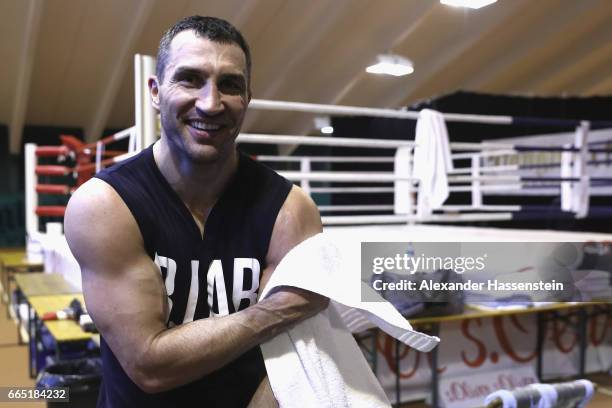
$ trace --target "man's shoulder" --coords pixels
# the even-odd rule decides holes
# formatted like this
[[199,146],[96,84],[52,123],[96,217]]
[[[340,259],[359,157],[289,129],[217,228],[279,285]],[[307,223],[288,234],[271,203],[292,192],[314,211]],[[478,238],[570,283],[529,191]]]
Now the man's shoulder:
[[256,212],[264,212],[275,218],[278,212],[286,200],[292,188],[292,183],[274,170],[241,152],[237,179],[234,183],[234,193],[246,199],[244,202]]
[[68,218],[77,214],[86,214],[91,212],[101,214],[109,212],[113,212],[117,209],[117,205],[121,200],[112,186],[102,179],[96,178],[92,178],[79,187],[73,194],[68,202],[66,216]]
[[151,148],[147,148],[133,156],[97,173],[92,180],[100,180],[107,184],[107,188],[111,188],[122,200],[130,208],[145,206],[152,203],[155,198],[159,199],[164,193],[159,173],[154,162],[153,155]]
[[137,174],[135,171],[139,168],[147,166],[148,156],[150,153],[147,148],[126,159],[120,161],[108,167],[101,170],[94,177],[107,181],[107,179],[111,179],[118,176],[133,176]]
[[243,152],[239,152],[239,158],[240,162],[239,166],[240,172],[243,177],[248,177],[254,180],[262,183],[291,184],[289,181],[273,169],[257,160],[255,156],[251,156]]
[[293,185],[284,203],[279,212],[278,218],[283,217],[285,220],[288,228],[309,229],[313,227],[319,228],[321,224],[321,220],[318,208],[310,196],[300,187]]

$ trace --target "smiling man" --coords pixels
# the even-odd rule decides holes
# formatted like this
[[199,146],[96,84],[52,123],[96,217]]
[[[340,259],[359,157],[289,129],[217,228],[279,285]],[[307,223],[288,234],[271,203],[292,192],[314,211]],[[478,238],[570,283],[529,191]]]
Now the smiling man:
[[249,49],[241,34],[227,22],[216,18],[195,16],[183,19],[165,33],[160,42],[156,74],[149,81],[152,104],[161,113],[161,139],[132,158],[103,171],[76,191],[67,208],[64,227],[70,247],[81,267],[83,287],[87,307],[101,333],[103,380],[98,407],[237,407],[274,405],[258,345],[294,324],[323,310],[328,300],[306,291],[289,288],[278,291],[259,303],[256,297],[284,255],[298,243],[321,231],[320,215],[310,198],[282,177],[237,151],[235,144],[249,102],[251,59]]

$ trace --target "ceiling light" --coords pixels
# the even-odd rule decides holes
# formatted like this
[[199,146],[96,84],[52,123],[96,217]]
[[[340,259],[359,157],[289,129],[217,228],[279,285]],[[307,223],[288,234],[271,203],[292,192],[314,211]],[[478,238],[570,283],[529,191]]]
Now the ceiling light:
[[383,74],[395,76],[402,76],[410,74],[415,71],[412,62],[407,58],[394,54],[381,54],[377,56],[377,63],[366,68],[366,72],[376,74]]
[[489,5],[496,2],[498,0],[440,0],[441,3],[447,5],[459,7],[465,7],[474,9],[478,9]]
[[334,128],[331,126],[325,126],[320,129],[321,133],[326,134],[332,134],[334,132]]

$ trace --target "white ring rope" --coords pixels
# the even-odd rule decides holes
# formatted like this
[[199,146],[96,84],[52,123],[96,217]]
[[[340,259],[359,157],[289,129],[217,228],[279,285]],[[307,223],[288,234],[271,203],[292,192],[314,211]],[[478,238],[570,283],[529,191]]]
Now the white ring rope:
[[134,126],[127,128],[120,131],[111,136],[115,142],[129,137],[132,136],[133,132],[134,132],[135,128]]
[[[329,115],[356,116],[384,117],[391,118],[410,119],[417,120],[420,112],[403,110],[372,108],[350,106],[317,104],[296,102],[264,100],[262,99],[251,99],[249,106],[250,109],[263,110],[286,111],[310,113]],[[512,124],[513,119],[509,116],[477,115],[463,114],[443,113],[444,119],[448,121],[478,123],[499,124],[503,124],[507,125]]]
[[440,209],[447,211],[471,211],[475,210],[482,211],[520,211],[523,207],[519,205],[482,205],[478,206],[466,205],[443,205]]
[[459,153],[451,154],[452,160],[457,160],[470,159],[475,156],[483,157],[492,157],[499,156],[516,155],[521,153],[516,150],[503,148],[503,149],[496,151],[495,150],[479,152],[467,153]]
[[[278,173],[284,177],[292,181],[310,181],[351,182],[362,182],[383,183],[399,181],[404,181],[419,182],[418,177],[398,176],[390,172],[357,172],[321,171],[311,172],[289,171],[279,171]],[[522,178],[518,175],[487,175],[475,176],[451,175],[447,178],[449,183],[468,183],[476,181],[485,182],[512,182],[516,183],[521,182]],[[564,181],[548,180],[544,179],[542,180],[529,180],[528,183],[550,183],[553,185]]]
[[[285,162],[298,163],[303,160],[307,160],[313,163],[394,163],[394,157],[385,157],[375,156],[371,157],[365,156],[348,156],[344,157],[322,156],[283,156],[259,155],[255,158],[261,162]],[[520,165],[498,165],[496,166],[484,166],[480,168],[480,171],[484,173],[489,172],[505,172],[520,171]],[[448,174],[470,174],[472,168],[468,167],[448,171]]]
[[[394,149],[405,146],[414,147],[416,144],[412,141],[388,139],[368,139],[312,136],[286,135],[258,134],[240,133],[236,139],[237,143],[273,144],[278,145],[286,144],[297,145],[333,146],[344,147],[360,147],[379,148]],[[503,149],[512,150],[514,145],[510,144],[492,143],[450,143],[450,147],[455,150],[465,150],[469,151],[480,150],[496,150]]]
[[337,211],[393,211],[395,205],[321,205],[317,208],[322,212]]
[[304,180],[309,181],[323,181],[346,182],[361,182],[384,183],[399,181],[410,181],[415,182],[419,180],[414,177],[407,177],[397,176],[393,173],[385,172],[311,172],[286,171],[280,171],[279,174],[291,181],[300,181]]
[[[524,187],[522,183],[517,184],[499,185],[485,185],[480,187],[481,192],[491,192],[514,191],[520,191]],[[473,189],[472,186],[449,186],[449,192],[472,192]]]
[[402,140],[386,140],[382,139],[376,140],[368,139],[350,138],[320,137],[316,136],[280,135],[252,134],[240,133],[237,139],[237,143],[279,144],[327,146],[350,147],[360,147],[379,148],[394,149],[403,146],[414,147],[414,142]]
[[[480,172],[484,173],[491,172],[491,173],[498,172],[511,172],[520,170],[520,166],[516,165],[500,165],[496,166],[486,166],[480,167]],[[467,174],[471,174],[472,169],[469,167],[464,167],[466,168],[461,168],[448,171],[447,174],[452,175]]]
[[267,162],[299,162],[304,159],[308,160],[312,162],[339,163],[394,163],[394,157],[364,156],[344,156],[340,157],[318,156],[281,156],[257,155],[256,157],[258,161]]
[[392,193],[396,190],[392,187],[311,187],[311,193]]
[[[522,211],[522,205],[482,205],[478,206],[470,205],[443,205],[439,210],[452,212],[469,211],[497,212],[501,211],[510,212]],[[394,211],[394,205],[321,205],[317,207],[321,212],[338,211]]]
[[449,214],[436,214],[426,217],[421,217],[414,215],[373,215],[361,216],[357,215],[337,216],[321,216],[323,224],[328,225],[347,225],[370,224],[390,224],[416,222],[437,222],[441,223],[448,222],[464,222],[487,221],[503,221],[512,220],[512,213],[507,213],[503,212],[494,214],[490,213]]

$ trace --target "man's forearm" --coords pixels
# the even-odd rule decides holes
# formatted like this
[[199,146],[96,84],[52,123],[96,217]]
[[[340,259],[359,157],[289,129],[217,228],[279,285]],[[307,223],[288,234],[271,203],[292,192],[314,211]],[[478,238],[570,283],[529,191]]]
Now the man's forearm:
[[[145,350],[131,370],[125,370],[133,373],[132,378],[145,392],[158,392],[174,388],[193,381],[226,365],[250,349],[286,330],[289,326],[320,311],[325,301],[312,294],[305,296],[294,290],[277,292],[261,302],[242,311],[227,316],[202,319],[162,331],[150,340]],[[309,298],[315,296],[314,301]]]

